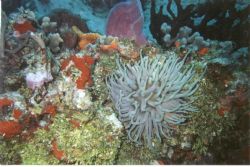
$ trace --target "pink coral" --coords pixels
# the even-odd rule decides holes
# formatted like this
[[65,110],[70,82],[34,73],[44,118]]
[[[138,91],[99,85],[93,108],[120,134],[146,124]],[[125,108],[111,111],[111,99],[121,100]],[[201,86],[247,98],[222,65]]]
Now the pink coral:
[[134,39],[137,44],[139,45],[143,45],[147,43],[147,41],[142,31],[144,20],[144,18],[141,4],[139,0],[130,0],[128,1],[119,3],[113,7],[108,17],[108,19],[106,27],[106,34],[109,35],[116,36],[121,38],[125,38]]

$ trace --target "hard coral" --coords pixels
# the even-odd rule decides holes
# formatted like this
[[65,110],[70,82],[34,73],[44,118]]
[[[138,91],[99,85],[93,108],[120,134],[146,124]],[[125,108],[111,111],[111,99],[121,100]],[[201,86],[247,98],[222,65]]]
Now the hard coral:
[[130,0],[128,1],[119,3],[113,7],[108,17],[108,19],[106,27],[106,34],[109,35],[116,36],[121,38],[125,38],[134,39],[138,45],[143,45],[147,43],[147,41],[142,31],[142,30],[144,19],[142,8],[141,4],[139,0]]
[[[217,1],[213,0],[209,1],[196,1],[174,0],[170,0],[166,1],[167,4],[162,3],[162,5],[158,6],[157,1],[151,0],[151,6],[150,29],[154,38],[162,45],[164,44],[162,37],[164,33],[160,31],[161,25],[165,22],[172,27],[171,36],[176,35],[178,30],[183,26],[187,26],[191,28],[195,31],[200,32],[204,38],[216,39],[223,41],[227,40],[231,40],[236,42],[236,46],[248,46],[249,33],[243,33],[248,31],[249,27],[248,17],[249,13],[250,5],[245,1],[227,0],[229,1]],[[239,2],[246,7],[240,10],[236,8]],[[157,8],[160,8],[160,11],[157,11]],[[195,22],[199,20],[199,23]],[[215,21],[212,24],[211,21]]]
[[57,23],[55,22],[51,22],[49,17],[43,17],[41,27],[42,28],[44,32],[48,33],[49,32],[55,32],[56,31]]
[[60,51],[60,43],[64,42],[63,41],[63,39],[61,37],[59,33],[50,33],[48,37],[49,41],[49,46],[52,52],[55,53]]
[[[193,67],[186,69],[182,72],[181,68],[184,66],[184,60],[180,61],[175,54],[170,52],[167,56],[158,56],[150,60],[148,56],[143,58],[132,66],[130,65],[125,65],[118,62],[118,70],[107,79],[107,85],[109,89],[111,97],[119,114],[119,119],[124,123],[127,130],[129,139],[140,144],[144,140],[148,146],[152,146],[152,139],[156,136],[160,141],[162,136],[168,137],[174,128],[174,126],[183,123],[188,113],[196,110],[191,104],[191,102],[188,98],[197,90],[199,78],[198,80],[194,80],[194,72]],[[192,83],[186,84],[192,80]]]
[[207,53],[208,52],[208,48],[206,47],[209,47],[210,43],[203,38],[198,32],[192,33],[192,29],[186,26],[181,27],[179,30],[179,31],[175,37],[172,37],[171,32],[172,29],[171,26],[166,23],[163,23],[161,26],[161,31],[165,34],[163,38],[163,40],[165,43],[166,47],[171,47],[171,45],[175,44],[175,45],[178,49],[179,47],[186,48],[192,51],[198,51],[199,56],[200,55],[203,55]]

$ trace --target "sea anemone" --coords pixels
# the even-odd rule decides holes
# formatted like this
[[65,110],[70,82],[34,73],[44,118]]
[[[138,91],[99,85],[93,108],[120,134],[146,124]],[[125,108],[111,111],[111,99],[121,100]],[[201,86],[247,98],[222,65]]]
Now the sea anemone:
[[188,116],[189,111],[190,113],[198,110],[191,105],[194,100],[194,98],[189,97],[197,90],[199,79],[194,79],[195,73],[192,66],[189,68],[182,69],[182,68],[186,59],[180,60],[174,52],[168,52],[166,56],[159,55],[154,58],[144,57],[141,56],[141,60],[137,62],[133,65],[120,63],[122,61],[117,60],[118,69],[113,74],[107,78],[106,82],[112,99],[119,116],[119,120],[124,123],[129,139],[141,145],[143,140],[151,148],[153,138],[157,138],[161,141],[161,136],[169,137],[172,133],[176,125],[183,124]]

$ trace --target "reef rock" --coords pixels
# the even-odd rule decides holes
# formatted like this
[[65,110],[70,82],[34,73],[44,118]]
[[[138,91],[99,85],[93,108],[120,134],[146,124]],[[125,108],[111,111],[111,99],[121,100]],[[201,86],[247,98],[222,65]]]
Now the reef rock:
[[[111,120],[107,113],[111,113],[112,108],[100,109],[95,108],[99,111],[96,117],[90,120],[86,121],[85,118],[91,116],[92,111],[82,112],[74,112],[71,118],[65,118],[65,115],[61,114],[56,115],[52,125],[50,126],[50,130],[49,132],[43,129],[39,129],[36,133],[34,138],[24,145],[23,149],[21,151],[21,157],[24,164],[56,164],[63,163],[67,162],[67,164],[71,163],[88,165],[89,164],[114,164],[121,144],[122,126],[117,126],[116,123],[119,120]],[[72,121],[78,122],[79,126],[75,127]],[[54,142],[56,138],[56,151],[54,148],[55,145]],[[53,150],[51,154],[49,154],[49,150]]]

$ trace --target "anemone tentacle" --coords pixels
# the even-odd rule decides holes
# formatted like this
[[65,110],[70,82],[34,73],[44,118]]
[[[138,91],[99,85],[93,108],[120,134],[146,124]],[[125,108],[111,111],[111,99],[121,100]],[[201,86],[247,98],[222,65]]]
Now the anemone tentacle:
[[117,59],[117,65],[118,69],[110,76],[106,80],[110,95],[114,103],[120,119],[124,124],[127,131],[129,139],[139,144],[143,143],[142,141],[146,142],[149,147],[151,147],[153,138],[161,139],[162,136],[167,137],[172,134],[175,125],[183,124],[188,116],[188,113],[198,111],[192,105],[194,98],[191,97],[197,89],[200,78],[195,80],[194,78],[195,72],[193,66],[182,70],[184,65],[185,58],[181,61],[174,52],[168,52],[167,56],[163,56],[159,55],[154,58],[144,57],[141,56],[141,59],[133,65],[120,63],[122,62]]

